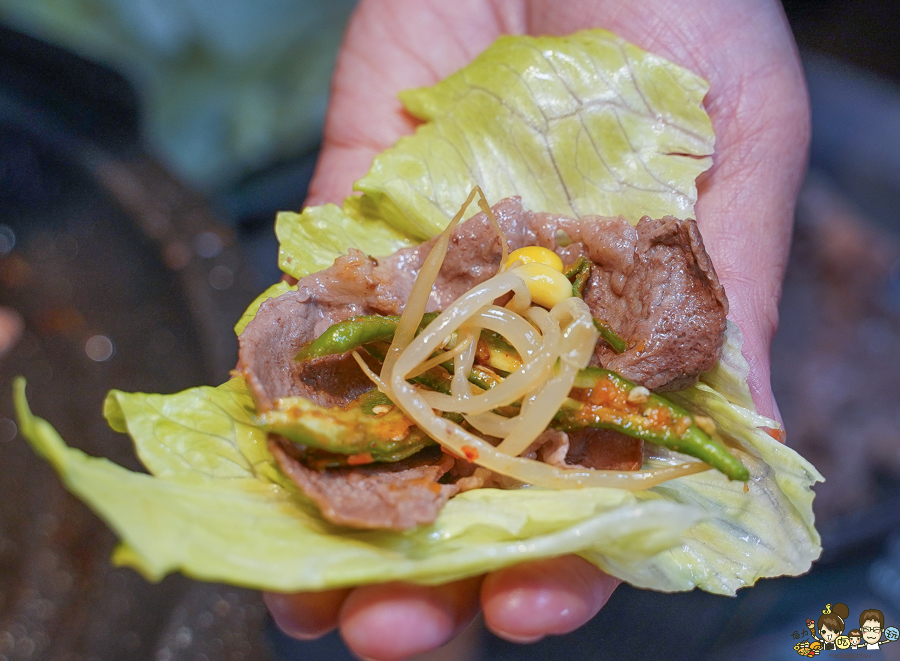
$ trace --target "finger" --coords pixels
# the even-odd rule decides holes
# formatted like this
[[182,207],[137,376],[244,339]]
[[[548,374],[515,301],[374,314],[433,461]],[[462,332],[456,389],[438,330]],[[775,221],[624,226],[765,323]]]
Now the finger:
[[345,642],[354,653],[364,658],[382,661],[392,661],[434,649],[448,642],[474,618],[478,609],[478,594],[481,577],[435,587],[421,586],[403,583],[391,583],[357,588],[346,600],[340,614],[340,630]]
[[709,252],[730,301],[729,318],[739,326],[745,339],[742,351],[750,366],[748,381],[757,409],[766,416],[778,415],[769,380],[769,345],[778,321],[777,305],[790,242],[794,203],[804,174],[809,135],[809,110],[802,71],[794,42],[780,3],[770,0],[748,0],[738,3],[709,0],[673,0],[670,11],[660,14],[655,0],[637,0],[627,3],[605,0],[599,3],[607,17],[607,25],[621,36],[693,70],[707,80],[711,87],[705,103],[716,133],[716,150],[711,171],[700,183],[696,217]]
[[488,576],[482,585],[481,600],[487,627],[499,637],[515,642],[533,642],[549,634],[563,634],[573,631],[591,619],[607,601],[619,582],[578,556],[564,556],[557,558],[526,563],[501,570]]
[[744,335],[743,353],[750,367],[748,382],[758,410],[769,417],[778,415],[770,384],[769,344],[777,326],[780,287],[787,260],[794,206],[804,173],[809,136],[809,109],[801,66],[781,5],[773,0],[749,0],[743,3],[678,0],[678,25],[665,25],[660,16],[648,23],[638,3],[629,3],[620,17],[621,35],[693,69],[709,81],[711,90],[705,102],[717,136],[713,167],[701,184],[696,214],[707,248],[730,301],[730,316]]
[[411,134],[418,122],[404,111],[397,95],[402,90],[431,85],[468,63],[502,32],[521,31],[521,20],[517,13],[494,12],[491,3],[480,0],[457,0],[451,3],[440,0],[397,0],[387,3],[377,0],[362,0],[350,20],[336,64],[319,162],[309,189],[307,204],[338,203],[351,193],[352,184],[367,172],[375,155],[394,144],[401,136]]
[[11,308],[0,306],[0,359],[13,348],[20,338],[24,329],[24,322],[21,315],[15,310]]
[[349,589],[290,594],[274,593],[263,593],[264,601],[277,626],[287,635],[302,640],[310,640],[320,637],[337,627],[339,610],[350,592]]

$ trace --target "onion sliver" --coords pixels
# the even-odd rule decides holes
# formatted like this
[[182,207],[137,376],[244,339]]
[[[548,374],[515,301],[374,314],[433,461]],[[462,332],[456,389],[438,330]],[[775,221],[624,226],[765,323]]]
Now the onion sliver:
[[486,435],[499,438],[505,438],[514,430],[519,416],[508,418],[493,412],[486,412],[481,414],[469,415],[463,415],[464,419],[473,427],[478,431]]
[[512,432],[497,446],[497,451],[510,455],[517,456],[524,452],[547,427],[567,397],[577,372],[579,368],[565,362],[560,362],[557,374],[544,384],[539,393],[529,403],[527,408],[523,406],[521,413],[516,418],[516,425]]
[[[548,425],[567,398],[578,370],[586,367],[598,338],[598,334],[592,323],[589,311],[583,301],[579,300],[582,306],[569,304],[565,301],[557,304],[548,315],[552,324],[561,319],[570,318],[571,322],[563,331],[560,343],[560,361],[554,376],[544,384],[524,403],[514,428],[497,447],[498,451],[517,456],[524,452]],[[556,310],[565,305],[561,313]]]
[[414,282],[382,367],[382,378],[390,382],[389,376],[393,371],[393,366],[403,350],[410,344],[427,307],[430,294],[446,255],[452,232],[463,217],[465,211],[478,192],[483,199],[485,197],[479,186],[475,186],[458,212],[437,239],[421,268]]
[[460,340],[468,343],[466,350],[454,356],[454,373],[451,383],[451,393],[455,398],[470,397],[472,392],[468,379],[473,365],[477,349],[477,344],[481,328],[465,326],[460,329],[459,336]]
[[550,488],[606,487],[633,490],[646,489],[674,478],[709,470],[710,466],[701,462],[692,462],[673,466],[637,471],[606,471],[575,469],[563,469],[540,462],[499,453],[491,444],[468,432],[452,421],[436,416],[416,387],[396,376],[392,383],[395,402],[430,436],[462,457],[477,455],[472,462],[494,472],[508,476],[525,483]]
[[498,407],[509,405],[533,392],[536,384],[540,383],[551,375],[554,364],[558,359],[559,332],[557,328],[556,337],[551,336],[548,340],[548,348],[542,350],[532,362],[526,364],[489,390],[475,398],[462,401],[457,398],[436,392],[423,393],[423,396],[431,407],[446,411],[452,411],[468,414],[476,414],[486,412]]
[[[393,375],[405,376],[413,371],[418,364],[425,361],[443,342],[448,335],[457,330],[472,316],[512,289],[513,285],[522,280],[512,273],[502,273],[487,280],[466,293],[440,314],[417,336],[405,346],[402,355],[398,357],[392,368]],[[388,374],[382,369],[382,374]]]
[[377,386],[378,390],[386,395],[390,396],[390,388],[380,377],[373,372],[360,355],[355,349],[351,354],[362,370],[371,381]]
[[519,314],[498,306],[489,306],[478,313],[471,321],[486,329],[493,331],[503,336],[508,343],[517,351],[524,362],[528,362],[538,351],[541,341],[540,335],[533,326],[529,323]]
[[455,346],[451,349],[445,352],[439,352],[417,367],[413,372],[408,375],[408,378],[412,378],[421,374],[445,362],[452,360],[457,356],[472,348],[473,344],[471,337],[467,337],[461,340],[458,338]]
[[587,366],[599,338],[599,334],[594,325],[590,310],[583,299],[572,297],[559,302],[550,312],[551,316],[561,324],[568,319],[568,323],[563,331],[564,347],[560,355],[561,360],[576,365],[581,369]]
[[532,306],[527,314],[536,322],[542,332],[542,345],[533,360],[527,363],[488,391],[476,398],[470,398],[463,401],[458,398],[435,392],[424,393],[423,396],[432,408],[469,414],[483,413],[495,408],[508,405],[535,391],[535,384],[540,384],[551,375],[551,371],[559,355],[559,345],[561,338],[559,327],[546,310]]
[[510,310],[521,315],[528,309],[532,302],[531,293],[524,281],[520,279],[520,284],[514,285],[513,290],[514,295],[507,305]]

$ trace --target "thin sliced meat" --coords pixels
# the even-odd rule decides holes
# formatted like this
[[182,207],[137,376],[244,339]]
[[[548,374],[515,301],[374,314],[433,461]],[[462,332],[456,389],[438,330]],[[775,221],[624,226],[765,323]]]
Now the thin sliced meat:
[[407,459],[389,464],[374,464],[351,468],[330,469],[321,471],[305,467],[296,446],[285,440],[272,438],[269,446],[282,471],[300,487],[306,495],[314,501],[325,518],[335,524],[367,529],[387,529],[400,531],[433,522],[448,499],[459,490],[456,486],[437,483],[439,479],[453,466],[453,459],[435,447],[428,448]]
[[353,316],[378,313],[389,314],[396,312],[405,300],[393,296],[393,282],[375,271],[376,263],[359,251],[353,250],[347,255],[338,258],[333,266],[319,273],[308,276],[299,281],[296,289],[264,302],[239,338],[240,347],[238,368],[242,371],[259,410],[263,412],[271,409],[276,398],[292,396],[303,396],[322,406],[343,406],[373,386],[350,356],[337,356],[300,364],[293,358],[305,344],[319,336],[333,324]]
[[562,468],[588,468],[597,470],[626,471],[640,470],[643,462],[643,443],[641,439],[632,438],[614,430],[587,428],[567,433],[551,429],[544,431],[529,448],[525,456]]
[[628,349],[619,355],[604,343],[598,343],[597,358],[601,365],[653,390],[681,390],[694,384],[702,372],[712,369],[718,359],[725,332],[728,301],[704,247],[697,225],[693,220],[680,220],[670,216],[659,220],[644,218],[633,228],[620,220],[597,223],[583,233],[593,267],[584,295],[593,314],[611,325],[628,343]]
[[[583,254],[594,263],[584,297],[594,315],[610,324],[629,344],[622,355],[599,343],[596,361],[651,389],[685,388],[716,363],[724,334],[727,302],[693,221],[668,217],[661,220],[644,219],[634,228],[622,218],[585,217],[577,220],[549,214],[536,214],[523,210],[518,198],[507,198],[493,208],[512,249],[537,244],[554,250],[569,264]],[[335,323],[357,315],[400,313],[433,241],[376,260],[354,250],[323,271],[300,279],[295,290],[264,302],[240,338],[240,367],[260,411],[270,410],[279,397],[304,396],[322,406],[344,406],[373,386],[349,356],[334,356],[299,364],[293,359],[299,350]],[[272,448],[282,468],[320,507],[324,516],[335,523],[362,528],[405,529],[431,521],[458,487],[436,482],[453,466],[453,460],[432,448],[398,463],[317,471],[304,466],[295,445],[273,442]],[[480,213],[456,229],[427,309],[440,310],[471,288],[495,274],[501,262],[501,243],[487,217]],[[587,430],[570,435],[546,431],[535,455],[551,463],[611,470],[634,470],[642,465],[641,443],[612,431]],[[462,481],[509,486],[499,476],[458,469],[453,472]]]
[[[338,258],[331,267],[300,279],[295,290],[264,302],[239,338],[240,349],[238,369],[242,371],[260,412],[270,410],[276,398],[302,395],[323,406],[344,406],[372,386],[351,357],[335,357],[299,364],[293,358],[303,346],[320,335],[333,324],[357,315],[400,314],[417,275],[433,244],[433,240],[416,247],[403,249],[391,256],[375,260],[356,250]],[[434,287],[428,307],[428,311],[441,310],[466,291],[495,274],[502,258],[499,238],[483,213],[459,226],[452,238],[444,265]],[[518,198],[507,198],[492,208],[516,247],[528,239],[524,213]]]
[[[724,335],[727,300],[705,251],[695,222],[667,217],[661,220],[644,219],[634,228],[622,218],[585,217],[577,220],[557,215],[524,211],[518,198],[506,198],[493,208],[512,250],[527,245],[540,245],[555,250],[567,264],[584,254],[595,263],[584,295],[594,315],[610,324],[630,345],[623,354],[616,354],[603,343],[598,345],[597,362],[650,389],[684,389],[716,363]],[[355,251],[338,259],[332,267],[299,280],[296,290],[265,302],[240,338],[240,366],[260,410],[270,410],[274,398],[302,395],[324,406],[345,405],[371,385],[351,359],[336,357],[299,365],[292,359],[301,348],[336,322],[361,314],[399,314],[433,241],[375,260]],[[428,310],[442,309],[464,292],[493,275],[500,265],[501,247],[495,232],[485,214],[478,214],[455,230],[443,267],[431,295]]]
[[588,428],[568,433],[569,446],[565,462],[570,465],[578,465],[588,468],[599,470],[635,471],[641,468],[643,461],[643,443],[641,439],[632,438],[614,430]]

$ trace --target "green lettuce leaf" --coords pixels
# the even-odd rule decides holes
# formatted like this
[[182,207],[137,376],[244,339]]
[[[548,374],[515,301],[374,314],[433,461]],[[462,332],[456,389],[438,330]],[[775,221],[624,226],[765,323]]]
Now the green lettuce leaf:
[[280,214],[275,227],[281,246],[279,265],[286,272],[298,278],[328,266],[351,246],[380,257],[412,242],[422,242],[443,229],[476,183],[492,202],[513,195],[521,195],[525,208],[577,216],[588,214],[623,215],[635,224],[644,215],[690,217],[697,197],[695,178],[710,167],[715,137],[709,119],[701,104],[709,86],[704,80],[677,65],[643,51],[608,32],[594,29],[565,37],[502,37],[469,65],[434,86],[401,93],[401,100],[408,111],[425,122],[411,135],[376,157],[370,172],[354,188],[362,194],[348,197],[342,206],[309,207],[300,214]]
[[279,265],[282,271],[299,278],[330,266],[339,255],[346,254],[350,248],[358,248],[371,255],[384,256],[415,243],[401,232],[381,220],[364,216],[356,211],[359,198],[351,197],[345,201],[343,208],[331,204],[315,207],[307,207],[302,214],[291,212],[279,212],[276,221],[276,235],[279,241]]
[[[244,382],[239,377],[217,388],[201,387],[170,395],[110,392],[104,411],[113,429],[129,433],[150,475],[136,474],[66,446],[48,423],[30,414],[22,382],[16,383],[16,407],[23,435],[54,466],[68,487],[103,517],[123,540],[113,559],[155,580],[174,570],[199,578],[280,591],[328,588],[397,579],[437,584],[530,559],[575,552],[633,585],[665,590],[703,589],[728,595],[762,577],[804,573],[821,550],[812,515],[812,484],[822,478],[809,463],[763,431],[778,424],[755,413],[747,384],[748,367],[740,352],[740,333],[730,324],[721,361],[694,387],[673,396],[681,406],[716,420],[719,439],[733,447],[752,474],[746,487],[712,471],[675,480],[645,492],[632,493],[616,489],[469,491],[451,499],[434,524],[403,533],[338,529],[322,520],[316,507],[276,470]],[[409,112],[426,121],[415,133],[382,154],[342,207],[327,205],[278,216],[281,269],[297,277],[322,268],[353,246],[377,257],[425,238],[442,228],[475,183],[481,184],[491,201],[517,193],[527,208],[571,214],[623,214],[634,222],[642,215],[693,215],[696,176],[709,166],[714,136],[701,102],[707,85],[695,75],[600,30],[559,38],[504,37],[469,66],[432,88],[407,92],[402,97]],[[260,295],[235,328],[240,332],[264,300],[290,289],[282,282]]]
[[[154,581],[175,570],[196,578],[282,591],[329,588],[395,579],[442,583],[530,559],[577,552],[610,573],[637,586],[666,590],[702,589],[727,595],[761,577],[804,572],[819,552],[818,537],[812,524],[810,484],[821,477],[806,461],[756,427],[759,415],[730,403],[704,383],[679,394],[680,404],[716,419],[722,439],[733,444],[752,474],[748,489],[714,471],[675,480],[644,493],[600,488],[564,491],[538,489],[469,491],[450,500],[434,524],[403,533],[346,531],[321,520],[316,507],[277,470],[265,442],[265,432],[257,427],[253,400],[240,376],[218,387],[198,387],[171,395],[110,392],[103,410],[113,429],[131,434],[138,455],[154,477],[134,473],[66,446],[48,423],[32,415],[25,400],[23,380],[16,383],[16,406],[23,435],[58,471],[69,489],[101,515],[123,540],[113,560],[132,567]],[[731,326],[728,343],[739,351],[739,338]]]
[[255,299],[245,311],[235,326],[234,331],[236,335],[240,336],[246,326],[255,316],[260,306],[264,301],[281,295],[292,289],[291,285],[285,282],[281,281],[269,287]]
[[[817,470],[797,453],[768,434],[765,429],[778,429],[778,423],[755,412],[747,383],[749,368],[740,352],[742,337],[737,327],[729,321],[722,360],[692,388],[668,396],[692,412],[711,417],[717,424],[717,437],[731,446],[752,475],[746,484],[720,481],[711,472],[699,475],[691,481],[673,480],[641,495],[645,499],[661,498],[694,506],[710,515],[688,531],[682,543],[641,566],[639,575],[631,575],[628,580],[634,585],[664,590],[688,590],[696,585],[710,591],[729,594],[761,577],[803,573],[821,553],[820,539],[813,522],[811,485],[823,479]],[[714,389],[710,384],[719,384],[733,399]],[[611,573],[618,575],[620,568],[608,567]]]
[[521,561],[590,549],[619,560],[647,558],[676,543],[699,516],[695,509],[664,501],[642,503],[631,493],[613,489],[586,489],[581,491],[499,490],[470,491],[451,500],[435,524],[406,533],[340,531],[319,518],[316,507],[275,472],[261,432],[253,429],[253,402],[239,377],[217,388],[200,387],[169,396],[111,392],[105,410],[115,429],[128,428],[140,456],[154,476],[130,472],[104,459],[91,457],[67,446],[47,422],[34,416],[26,405],[24,380],[16,381],[15,402],[22,433],[59,473],[69,489],[97,512],[123,539],[114,560],[133,567],[154,581],[177,569],[192,577],[281,591],[320,589],[397,579],[442,583]]

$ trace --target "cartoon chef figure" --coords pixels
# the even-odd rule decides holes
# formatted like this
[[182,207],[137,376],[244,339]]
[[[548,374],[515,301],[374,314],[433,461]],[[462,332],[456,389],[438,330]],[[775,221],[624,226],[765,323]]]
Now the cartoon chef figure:
[[[844,603],[839,603],[832,605],[828,604],[819,618],[815,629],[809,620],[807,624],[814,638],[822,643],[822,650],[837,650],[836,640],[843,632],[845,628],[845,618],[849,616],[849,609]],[[882,633],[879,631],[879,639]]]

